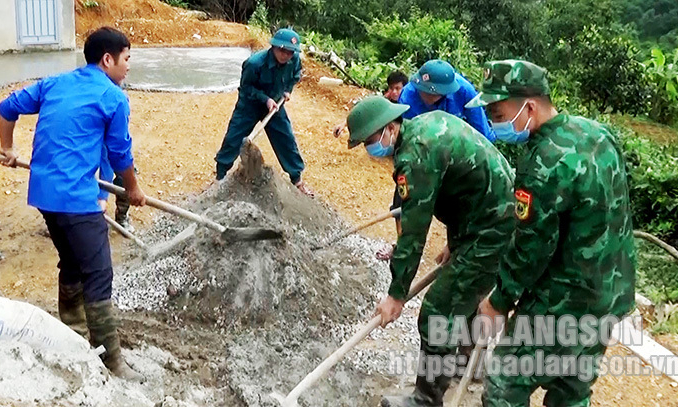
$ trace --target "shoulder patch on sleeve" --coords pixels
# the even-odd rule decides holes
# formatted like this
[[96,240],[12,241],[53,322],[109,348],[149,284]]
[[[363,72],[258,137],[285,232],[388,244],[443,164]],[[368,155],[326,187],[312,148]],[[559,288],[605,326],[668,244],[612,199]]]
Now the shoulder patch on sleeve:
[[407,180],[406,175],[402,174],[397,176],[397,190],[399,195],[402,200],[404,200],[408,199],[409,195],[409,189]]
[[533,199],[532,194],[523,189],[519,189],[515,191],[516,202],[515,209],[516,216],[519,220],[523,221],[528,219],[532,211],[532,203]]

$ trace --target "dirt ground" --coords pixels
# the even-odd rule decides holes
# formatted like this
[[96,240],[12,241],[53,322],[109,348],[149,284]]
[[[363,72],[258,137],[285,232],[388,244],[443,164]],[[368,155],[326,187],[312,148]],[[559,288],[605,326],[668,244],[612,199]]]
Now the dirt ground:
[[[178,202],[209,187],[214,178],[214,156],[221,142],[237,96],[235,92],[224,94],[149,93],[132,91],[129,95],[132,109],[131,124],[135,158],[141,184],[148,195],[172,202]],[[328,69],[306,59],[303,78],[287,107],[306,166],[304,178],[317,195],[350,223],[359,223],[388,210],[393,190],[391,161],[369,158],[363,148],[346,149],[346,133],[338,140],[332,136],[332,127],[344,120],[352,102],[367,91],[354,87],[324,88],[317,85],[318,77],[333,75]],[[28,171],[2,167],[0,171],[0,253],[0,295],[28,301],[51,312],[55,312],[57,290],[56,269],[57,257],[39,213],[26,205]],[[115,25],[128,33],[135,45],[250,45],[260,42],[252,37],[244,26],[216,21],[201,22],[155,0],[98,1],[103,9],[79,9],[77,23],[80,42],[86,31],[101,24]],[[678,406],[678,390],[668,378],[620,377],[607,376],[600,379],[594,388],[593,406]],[[18,122],[15,134],[15,147],[25,159],[29,158],[36,117],[24,117]],[[433,257],[444,244],[444,233],[440,224],[433,224],[421,269],[428,270],[433,264]],[[364,235],[391,242],[396,238],[393,222],[387,221],[366,230]],[[132,208],[131,215],[134,225],[140,229],[149,228],[156,213],[150,208]],[[281,171],[265,136],[257,140],[267,163]],[[126,246],[120,236],[111,234],[115,262],[119,261]],[[18,84],[0,90],[1,99],[26,84]],[[626,354],[627,350],[617,347],[610,350],[610,354]],[[201,34],[201,43],[195,44],[194,33]],[[138,322],[139,326],[147,327],[147,323]]]
[[184,47],[207,46],[259,46],[263,43],[247,26],[222,21],[200,20],[196,14],[187,10],[172,7],[158,0],[98,0],[95,7],[85,7],[83,0],[76,0],[76,39],[78,46],[82,46],[89,32],[103,25],[114,26],[127,34],[134,47],[154,46],[180,46]]

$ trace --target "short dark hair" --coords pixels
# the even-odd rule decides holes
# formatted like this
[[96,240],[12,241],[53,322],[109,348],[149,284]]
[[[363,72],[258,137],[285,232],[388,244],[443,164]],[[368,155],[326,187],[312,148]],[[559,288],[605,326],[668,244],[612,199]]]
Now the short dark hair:
[[387,80],[387,85],[390,86],[397,83],[401,83],[405,86],[408,82],[408,78],[407,77],[403,72],[399,71],[393,71],[388,75]]
[[125,48],[131,48],[131,44],[125,34],[118,30],[110,27],[101,27],[89,35],[86,40],[84,46],[84,51],[85,59],[88,64],[98,64],[106,53],[112,55],[117,63],[118,58]]

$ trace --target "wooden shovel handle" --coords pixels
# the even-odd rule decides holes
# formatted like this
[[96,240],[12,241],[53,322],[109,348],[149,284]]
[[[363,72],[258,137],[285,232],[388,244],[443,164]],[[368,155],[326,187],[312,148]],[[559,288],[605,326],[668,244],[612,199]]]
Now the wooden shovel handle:
[[[338,349],[327,358],[310,373],[288,394],[284,400],[283,406],[294,405],[299,396],[321,378],[352,349],[375,329],[380,326],[382,316],[378,315],[374,317]],[[411,288],[406,298],[406,302],[413,298],[432,282],[433,282],[442,266],[438,266],[437,268],[427,274],[416,282]]]
[[[149,196],[146,196],[146,203],[150,206],[164,211],[199,223],[205,226],[222,233],[227,229],[223,226],[199,215],[179,207],[170,204]],[[108,182],[101,180],[97,180],[100,187],[105,190],[118,196],[127,197],[125,189]],[[30,165],[26,162],[21,160],[17,160],[17,166],[23,168],[30,170]],[[6,157],[0,152],[0,158],[4,160]]]
[[247,139],[252,143],[256,137],[261,133],[271,119],[273,115],[277,113],[282,107],[285,102],[285,98],[283,96],[277,103],[277,108],[267,114],[261,122],[259,122],[248,136]]
[[[146,204],[150,206],[164,211],[199,223],[219,232],[223,233],[227,229],[223,226],[192,212],[149,196],[146,196]],[[105,190],[116,195],[126,197],[127,195],[125,189],[110,183],[102,180],[98,180],[100,187]]]

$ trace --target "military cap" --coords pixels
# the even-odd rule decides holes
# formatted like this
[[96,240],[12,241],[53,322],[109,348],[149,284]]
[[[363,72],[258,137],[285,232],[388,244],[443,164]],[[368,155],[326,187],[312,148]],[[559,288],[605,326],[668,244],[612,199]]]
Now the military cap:
[[447,62],[442,60],[430,60],[423,65],[416,74],[413,75],[410,81],[416,89],[425,93],[444,96],[455,92],[461,87],[456,80],[456,72],[452,66]]
[[550,91],[547,79],[547,72],[544,68],[529,62],[521,60],[501,60],[499,61],[492,61],[484,63],[484,78],[481,92],[464,107],[469,108],[483,106],[514,97],[527,97],[549,95]]
[[270,43],[273,47],[277,47],[285,49],[290,51],[297,52],[301,52],[300,43],[301,43],[299,35],[293,30],[289,29],[279,29],[270,41]]
[[371,96],[364,99],[354,106],[347,118],[347,124],[350,134],[348,142],[348,149],[352,148],[358,145],[391,122],[399,117],[411,107],[409,105],[392,103],[383,96]]

